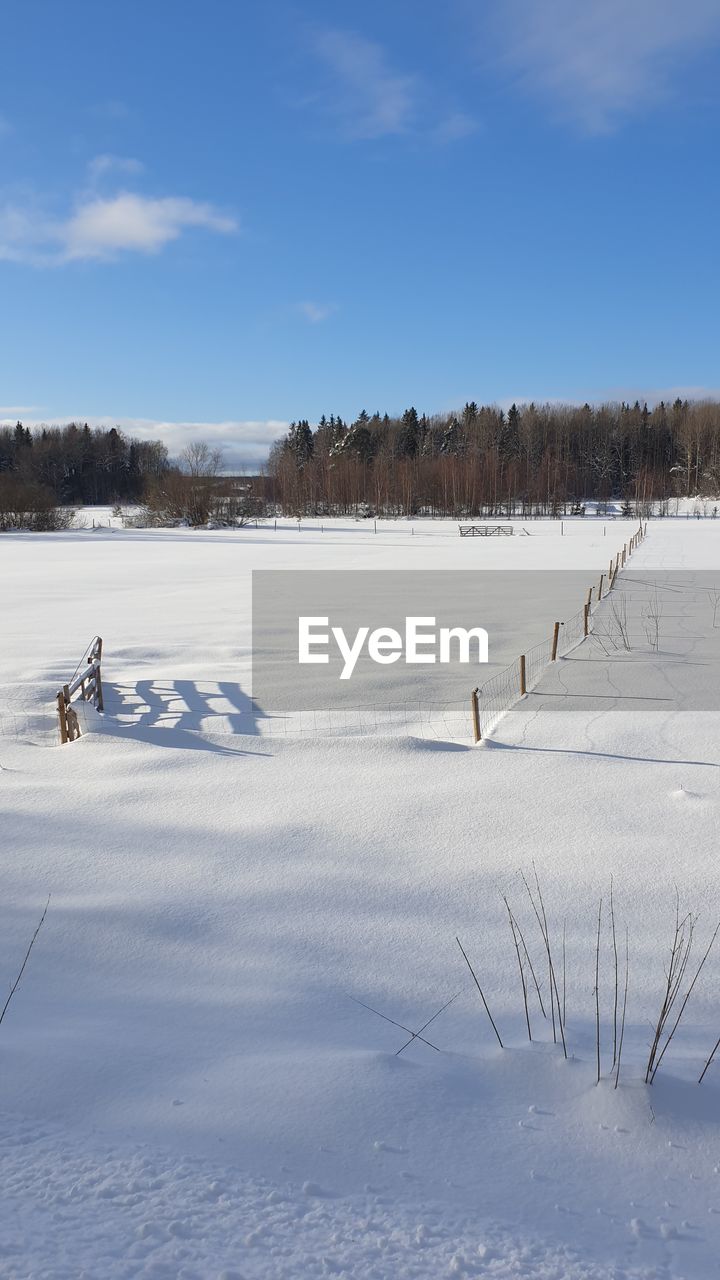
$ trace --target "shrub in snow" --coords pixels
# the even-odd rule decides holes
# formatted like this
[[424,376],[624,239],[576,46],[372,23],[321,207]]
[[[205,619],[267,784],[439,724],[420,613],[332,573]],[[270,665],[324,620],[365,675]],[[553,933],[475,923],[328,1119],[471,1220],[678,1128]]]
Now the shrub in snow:
[[42,485],[26,481],[13,474],[0,475],[0,531],[25,530],[40,532],[63,530],[72,526],[75,514],[74,510],[58,506],[51,490]]

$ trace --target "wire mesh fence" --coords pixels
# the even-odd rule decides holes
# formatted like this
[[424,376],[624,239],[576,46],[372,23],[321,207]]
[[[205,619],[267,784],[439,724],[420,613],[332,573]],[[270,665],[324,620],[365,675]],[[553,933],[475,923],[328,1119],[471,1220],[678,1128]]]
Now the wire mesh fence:
[[469,740],[471,736],[468,699],[452,701],[434,702],[411,701],[367,704],[351,707],[301,710],[267,716],[260,715],[254,722],[259,736],[268,737],[397,736],[415,736],[432,740]]
[[45,745],[53,745],[59,741],[57,727],[57,710],[54,700],[56,692],[54,688],[39,688],[37,684],[26,684],[15,683],[0,685],[0,738],[17,739]]

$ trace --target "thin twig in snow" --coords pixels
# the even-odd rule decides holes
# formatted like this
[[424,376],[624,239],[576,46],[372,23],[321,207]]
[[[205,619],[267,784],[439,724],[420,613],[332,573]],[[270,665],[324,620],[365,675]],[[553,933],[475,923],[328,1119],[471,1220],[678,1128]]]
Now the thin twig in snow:
[[347,993],[349,999],[370,1011],[391,1024],[406,1032],[406,1034],[419,1039],[429,1047],[433,1048],[436,1052],[442,1052],[437,1046],[423,1038],[419,1033],[413,1033],[411,1029],[396,1021],[357,998]]
[[697,1083],[701,1083],[708,1069],[711,1064],[720,1045],[720,1036],[714,1046],[705,1064],[702,1072]]
[[561,1005],[555,973],[549,934],[549,930],[542,892],[535,863],[533,862],[533,870],[540,909],[542,917],[538,911],[524,875],[521,874],[529,894],[545,943],[549,968],[549,973],[551,993],[551,1011],[553,1015],[553,1023],[554,1043],[557,1041],[555,1027],[554,1008],[557,1007],[558,1022],[563,1048],[564,1056],[567,1060],[567,1049]]
[[550,992],[551,1012],[553,1035],[553,1041],[557,1044],[557,1039],[554,1000],[552,978],[552,968],[549,953],[549,945],[542,919],[531,890],[527,880],[522,870],[520,874],[526,889],[542,935],[545,946],[548,965]]
[[595,979],[596,1028],[597,1085],[599,1085],[601,1076],[600,1039],[599,987],[599,968],[600,938],[602,907],[602,898],[600,898],[598,913],[598,918],[596,952]]
[[544,1018],[547,1019],[547,1015],[542,997],[541,990],[524,937],[521,927],[517,918],[513,917],[517,931],[533,981],[535,987],[540,1009]]
[[0,1014],[0,1023],[1,1025],[14,994],[19,984],[28,961],[29,957],[46,916],[50,900],[49,894],[44,910],[27,949],[23,962],[15,980],[11,987],[10,991]]
[[421,1038],[420,1033],[426,1029],[435,1019],[457,999],[461,992],[458,992],[452,997],[434,1014],[426,1022],[419,1030],[418,1032],[410,1033],[410,1038],[401,1048],[397,1050],[395,1056],[399,1056],[416,1038]]
[[619,1085],[621,1057],[624,1035],[627,1001],[629,966],[629,931],[626,925],[626,945],[624,993],[620,1035],[618,1046],[615,1084],[614,1088],[617,1089]]
[[650,1084],[654,1081],[655,1076],[664,1055],[675,1033],[696,982],[712,948],[720,928],[720,923],[718,923],[687,991],[674,1024],[657,1059],[650,1077]]
[[646,1069],[645,1083],[649,1083],[654,1067],[661,1038],[680,988],[691,950],[695,920],[691,913],[687,913],[681,920],[679,910],[679,894],[676,889],[675,928],[671,950],[670,963],[667,971],[664,993]]
[[617,1041],[618,1027],[617,1023],[618,1015],[618,957],[614,911],[613,878],[611,874],[610,881],[610,909],[612,936],[612,941],[614,957],[614,1001],[613,1024],[613,1058],[612,1067],[615,1067],[617,1055]]
[[529,1040],[532,1041],[531,1027],[530,1023],[527,996],[527,986],[517,937],[516,933],[514,919],[507,898],[503,895],[503,899],[507,911],[520,974],[525,1015]]
[[566,916],[563,920],[562,947],[562,1023],[566,1024]]
[[456,940],[466,962],[480,995],[487,1014],[501,1048],[505,1048],[499,1033],[497,1027],[491,1014],[484,994],[474,971],[460,940],[456,936]]

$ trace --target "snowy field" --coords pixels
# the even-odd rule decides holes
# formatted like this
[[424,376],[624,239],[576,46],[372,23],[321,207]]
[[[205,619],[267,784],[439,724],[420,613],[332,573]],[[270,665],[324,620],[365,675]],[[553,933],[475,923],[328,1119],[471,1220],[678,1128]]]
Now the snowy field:
[[[0,808],[4,897],[0,974],[9,989],[49,892],[49,914],[0,1033],[2,1071],[0,1275],[11,1277],[215,1277],[274,1280],[338,1276],[377,1280],[463,1276],[693,1280],[720,1274],[720,1063],[695,1083],[720,1030],[720,950],[711,953],[652,1088],[642,1083],[674,927],[675,900],[699,914],[691,975],[720,917],[717,870],[720,626],[709,583],[720,585],[720,525],[714,521],[654,521],[614,594],[626,597],[628,649],[620,640],[610,604],[596,611],[594,636],[555,666],[480,746],[410,735],[318,738],[234,733],[232,715],[250,694],[250,570],[260,568],[497,569],[497,596],[486,604],[497,667],[547,636],[553,620],[577,612],[577,573],[593,585],[636,524],[599,520],[531,523],[526,537],[460,540],[452,523],[353,524],[201,533],[95,529],[54,536],[4,536],[0,542],[1,633]],[[515,954],[501,895],[509,894],[548,999],[540,933],[518,874],[537,865],[557,952],[565,926],[568,1060],[531,992],[529,1044]],[[76,744],[56,749],[50,700],[95,632],[104,635],[107,711]],[[611,874],[621,956],[629,925],[629,992],[620,1088],[611,1080],[614,971],[607,905]],[[600,894],[605,899],[599,968],[603,1082],[595,1086],[595,933]],[[538,592],[531,609],[513,602],[511,570],[537,570]],[[475,967],[506,1047],[500,1048],[454,938],[459,935]],[[546,571],[567,570],[567,590],[542,591]],[[657,639],[648,634],[648,605],[662,599]],[[397,1050],[450,999],[446,1009],[397,1057]]]

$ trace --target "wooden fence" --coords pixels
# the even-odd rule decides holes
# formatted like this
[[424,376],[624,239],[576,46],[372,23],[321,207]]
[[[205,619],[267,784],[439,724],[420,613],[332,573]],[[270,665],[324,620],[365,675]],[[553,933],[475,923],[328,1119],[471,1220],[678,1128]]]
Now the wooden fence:
[[550,663],[554,662],[590,634],[593,607],[601,602],[615,586],[617,576],[647,534],[647,524],[640,523],[637,531],[609,563],[608,574],[601,573],[597,586],[589,589],[581,610],[570,620],[554,622],[552,637],[520,656],[518,662],[502,671],[471,693],[470,704],[472,736],[475,743],[480,742],[494,726],[504,713],[528,693],[529,689],[536,684]]
[[73,741],[81,736],[77,713],[72,705],[73,698],[86,702],[91,702],[98,710],[103,711],[103,696],[101,670],[102,650],[102,638],[96,635],[86,650],[73,676],[57,694],[57,704],[61,745]]

